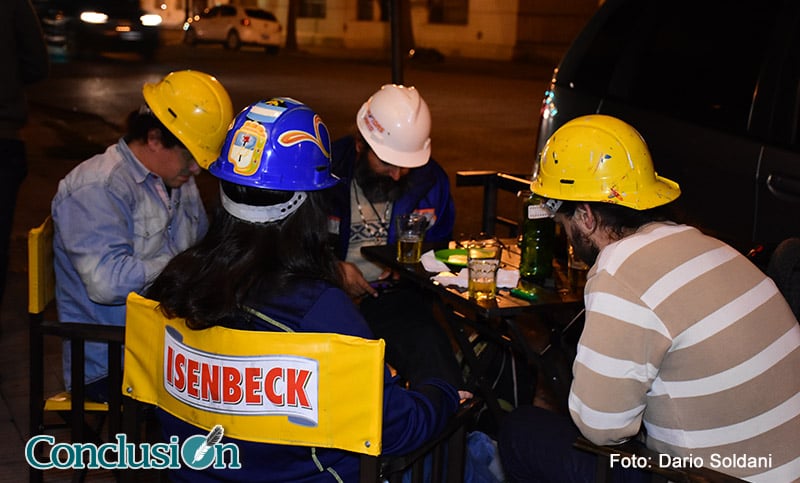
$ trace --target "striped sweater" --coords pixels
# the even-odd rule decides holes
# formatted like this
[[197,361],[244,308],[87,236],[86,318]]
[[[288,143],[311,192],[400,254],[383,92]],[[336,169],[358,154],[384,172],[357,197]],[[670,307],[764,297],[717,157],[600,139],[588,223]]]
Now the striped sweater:
[[590,271],[585,289],[586,319],[573,368],[574,378],[569,400],[570,414],[584,435],[596,444],[611,445],[633,437],[644,423],[648,447],[671,457],[651,464],[666,466],[704,466],[752,481],[787,482],[800,479],[800,327],[773,282],[737,251],[689,226],[652,222],[633,234],[604,248]]

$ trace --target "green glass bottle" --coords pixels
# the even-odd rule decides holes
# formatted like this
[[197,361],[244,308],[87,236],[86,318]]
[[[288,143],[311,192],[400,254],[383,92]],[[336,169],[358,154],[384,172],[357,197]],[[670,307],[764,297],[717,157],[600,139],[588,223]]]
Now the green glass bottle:
[[544,206],[544,200],[535,194],[531,193],[524,205],[522,228],[520,270],[520,277],[527,281],[543,285],[547,279],[552,277],[555,242],[555,223],[549,212]]

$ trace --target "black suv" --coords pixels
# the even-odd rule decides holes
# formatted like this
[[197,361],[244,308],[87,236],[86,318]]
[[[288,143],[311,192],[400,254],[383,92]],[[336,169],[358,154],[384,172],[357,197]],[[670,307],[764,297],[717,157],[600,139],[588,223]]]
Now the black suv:
[[779,241],[800,234],[800,3],[795,0],[755,0],[736,2],[725,0],[607,0],[577,37],[555,71],[551,85],[543,100],[537,153],[550,135],[568,120],[584,114],[601,113],[615,116],[635,126],[651,148],[657,172],[680,183],[683,193],[677,204],[686,220],[746,253],[763,249],[762,261]]
[[139,0],[40,0],[36,4],[40,17],[46,42],[51,47],[63,50],[68,58],[91,56],[99,52],[110,51],[137,52],[147,59],[153,57],[159,45],[160,16],[153,14],[147,14],[141,9]]

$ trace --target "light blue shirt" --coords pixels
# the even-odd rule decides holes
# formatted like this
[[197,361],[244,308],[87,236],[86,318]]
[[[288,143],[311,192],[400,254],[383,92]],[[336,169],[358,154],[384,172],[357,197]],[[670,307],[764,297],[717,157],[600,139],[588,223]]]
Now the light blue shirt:
[[[137,160],[123,139],[101,154],[84,161],[61,180],[51,208],[55,229],[54,241],[57,309],[60,321],[122,326],[125,322],[125,300],[130,291],[140,292],[152,282],[171,258],[192,245],[204,235],[208,227],[208,220],[194,178],[168,193],[160,177],[152,173]],[[86,383],[93,382],[107,375],[107,344],[86,343]],[[64,376],[67,389],[71,389],[69,345],[65,343],[63,361]]]

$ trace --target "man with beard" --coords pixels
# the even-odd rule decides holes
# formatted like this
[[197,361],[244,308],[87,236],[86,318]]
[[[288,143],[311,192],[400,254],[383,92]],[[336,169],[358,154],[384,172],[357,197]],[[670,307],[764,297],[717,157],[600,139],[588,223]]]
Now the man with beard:
[[386,359],[404,378],[412,382],[438,376],[459,388],[463,382],[449,339],[433,315],[433,306],[429,296],[413,287],[400,284],[380,292],[373,287],[375,281],[393,280],[391,271],[364,258],[360,252],[361,247],[396,243],[396,229],[393,222],[399,215],[414,212],[424,214],[429,221],[425,241],[450,241],[455,218],[455,210],[447,174],[430,156],[431,148],[430,132],[431,120],[427,104],[414,87],[395,85],[384,85],[363,104],[356,118],[357,132],[336,141],[332,146],[332,171],[343,181],[331,190],[329,230],[333,238],[347,293],[360,304],[361,311],[374,333],[386,341]]
[[[508,481],[594,481],[595,457],[572,448],[579,433],[597,445],[615,445],[634,438],[664,456],[649,464],[677,469],[687,461],[751,481],[797,481],[800,477],[800,448],[796,443],[800,422],[800,327],[775,284],[744,256],[722,242],[688,226],[669,221],[662,210],[681,194],[677,183],[656,175],[646,143],[634,128],[612,116],[590,115],[571,120],[554,133],[543,148],[530,189],[544,198],[579,256],[591,265],[584,293],[586,310],[585,325],[578,344],[569,401],[570,418],[530,406],[518,408],[505,419],[500,434],[499,449]],[[639,481],[645,474],[618,464],[612,468],[628,481]]]

